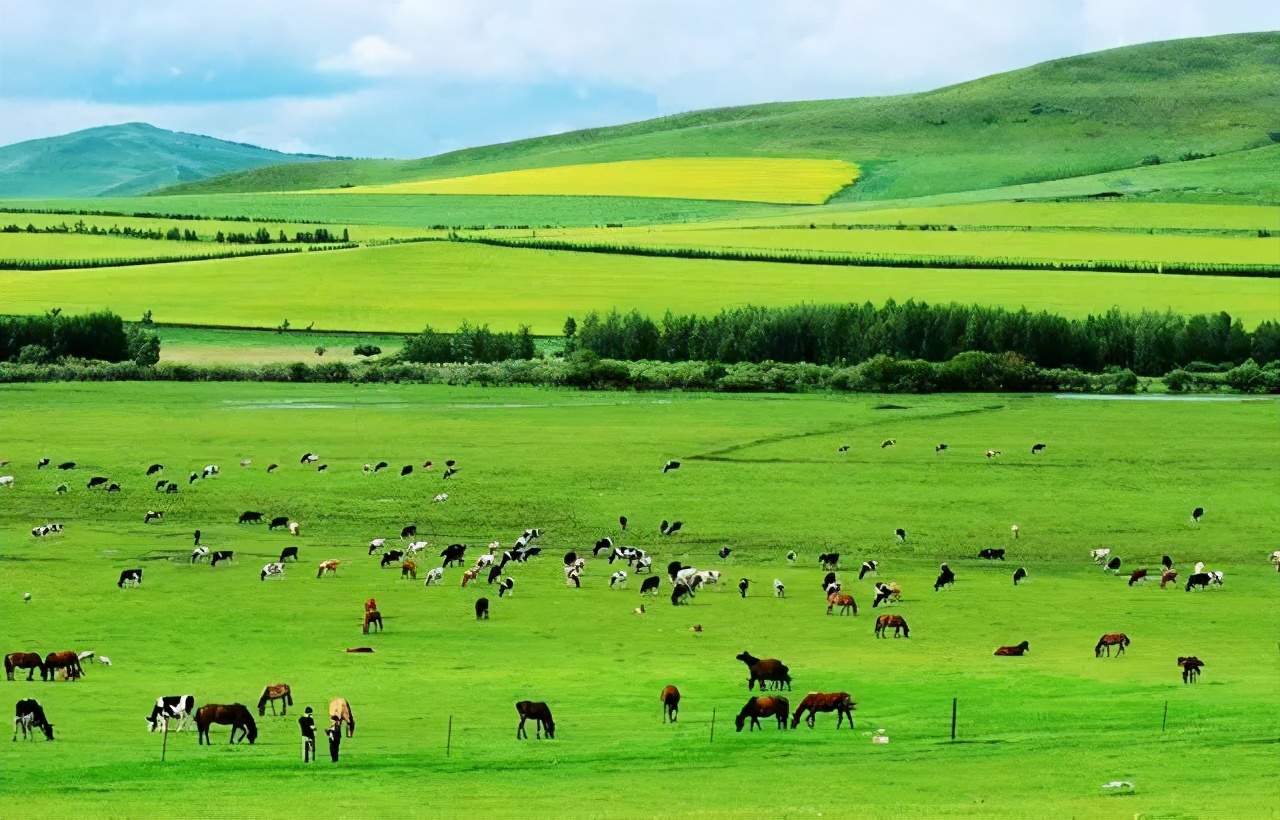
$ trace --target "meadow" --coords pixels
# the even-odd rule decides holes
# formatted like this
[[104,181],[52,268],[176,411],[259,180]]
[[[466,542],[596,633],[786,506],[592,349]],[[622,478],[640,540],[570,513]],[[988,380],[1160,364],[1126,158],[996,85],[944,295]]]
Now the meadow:
[[[937,397],[721,396],[393,386],[61,384],[2,388],[11,488],[0,489],[0,629],[6,650],[92,649],[113,659],[75,683],[4,682],[12,696],[38,696],[56,727],[57,741],[0,744],[0,795],[24,817],[107,816],[190,814],[513,816],[906,816],[1275,817],[1278,575],[1267,562],[1280,509],[1280,440],[1274,401],[1092,401],[990,394]],[[403,580],[365,553],[369,538],[394,535],[409,522],[435,547],[466,542],[469,557],[534,525],[545,530],[542,556],[513,569],[513,598],[460,587],[456,568],[439,588]],[[734,733],[731,719],[747,697],[741,651],[784,659],[794,675],[793,707],[806,690],[849,691],[858,703],[855,731],[838,730],[825,714],[814,729]],[[658,567],[670,560],[723,570],[726,582],[679,608],[659,597],[637,616],[638,586],[610,591],[607,561],[591,559],[580,590],[564,586],[560,557],[606,536],[650,550]],[[297,700],[288,717],[260,718],[257,744],[228,746],[221,726],[206,749],[190,733],[169,735],[165,760],[143,721],[157,695],[194,693],[198,702],[254,702],[263,685],[288,681]],[[359,725],[339,764],[301,765],[294,714],[337,695],[350,700]],[[1088,550],[1109,546],[1129,570],[1172,555],[1184,574],[1195,560],[1226,572],[1226,585],[1203,593],[1129,585],[1089,563]],[[858,561],[878,558],[881,579],[901,582],[910,639],[874,639],[867,580],[855,580]],[[856,617],[825,616],[816,554],[840,550],[843,580],[861,607]],[[558,720],[556,741],[516,741],[514,701],[548,700]],[[362,474],[363,462],[415,463],[457,458],[462,472],[446,483],[434,472]],[[234,523],[244,508],[301,521],[300,537]],[[211,548],[236,550],[234,564],[192,566],[187,560],[194,528]],[[1120,629],[1134,640],[1124,659],[1093,658],[1096,637]],[[670,682],[684,693],[679,723],[663,725],[657,692]],[[257,571],[288,545],[301,551],[283,578],[260,582]],[[361,601],[375,596],[386,619],[385,633],[360,635]],[[155,495],[143,470],[156,461],[183,487],[177,496]],[[1207,663],[1201,683],[1183,686],[1174,658],[1194,653]],[[87,476],[106,474],[123,485],[120,495],[86,491]],[[959,576],[955,587],[935,593],[931,581],[945,559]],[[1029,640],[1025,658],[992,658],[994,646]],[[116,589],[120,569],[145,568],[140,589]],[[482,593],[494,601],[491,621],[475,622],[471,604]],[[65,523],[64,533],[35,540],[26,531],[49,520]],[[186,484],[187,471],[220,463],[221,476]],[[342,559],[337,577],[314,578],[316,561]],[[72,473],[34,466],[43,457],[79,462]],[[1230,787],[1205,791],[1206,772],[1230,772]],[[1007,562],[977,561],[982,547],[1005,547]],[[658,536],[659,519],[683,520],[679,536]],[[328,472],[297,464],[306,450],[318,452]],[[1105,793],[1100,784],[1131,779],[1134,793]],[[956,743],[949,740],[952,697],[959,701]],[[145,510],[164,509],[164,521],[143,525]],[[1018,588],[1008,578],[1018,565],[1031,574]],[[733,589],[739,576],[753,581],[745,600]],[[1187,519],[1192,506],[1207,510],[1199,527]],[[772,579],[785,581],[787,597],[772,596]]]

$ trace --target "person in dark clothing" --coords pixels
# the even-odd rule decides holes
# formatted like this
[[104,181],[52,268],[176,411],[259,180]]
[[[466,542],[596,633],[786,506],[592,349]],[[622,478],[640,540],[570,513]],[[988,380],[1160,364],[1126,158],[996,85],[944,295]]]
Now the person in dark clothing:
[[338,762],[339,758],[339,749],[342,735],[341,733],[342,725],[340,721],[334,720],[326,732],[329,742],[329,748],[332,762]]
[[313,762],[316,755],[315,723],[312,714],[312,707],[307,707],[302,717],[298,721],[302,734],[304,763]]

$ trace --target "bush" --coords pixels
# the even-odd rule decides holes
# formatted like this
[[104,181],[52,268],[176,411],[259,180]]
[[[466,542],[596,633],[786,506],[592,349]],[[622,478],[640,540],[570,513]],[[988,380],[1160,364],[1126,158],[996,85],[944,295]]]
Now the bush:
[[375,345],[367,344],[360,345],[357,345],[353,350],[353,355],[368,357],[380,355],[382,351],[381,348]]
[[16,360],[20,364],[43,364],[51,361],[52,355],[49,349],[43,345],[35,344],[22,346]]

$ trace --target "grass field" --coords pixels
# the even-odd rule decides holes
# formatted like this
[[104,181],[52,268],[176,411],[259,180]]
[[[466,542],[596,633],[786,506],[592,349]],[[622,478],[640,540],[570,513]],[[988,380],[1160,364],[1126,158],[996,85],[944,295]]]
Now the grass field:
[[1114,305],[1133,311],[1168,308],[1185,313],[1226,310],[1251,325],[1280,316],[1280,287],[1275,280],[1222,277],[1005,271],[860,268],[651,258],[500,248],[461,243],[428,243],[321,253],[132,268],[0,273],[6,313],[37,313],[56,305],[73,312],[108,307],[127,317],[152,309],[155,321],[176,324],[276,327],[286,318],[297,328],[314,322],[316,330],[417,331],[427,324],[452,331],[465,319],[508,331],[528,323],[536,334],[557,335],[566,317],[593,310],[636,309],[660,316],[666,310],[707,313],[738,304],[791,305],[800,302],[884,302],[887,298],[970,302],[1053,311],[1071,317],[1103,312]]
[[605,196],[743,201],[788,204],[820,204],[857,179],[859,169],[850,163],[836,160],[741,158],[717,158],[658,159],[564,166],[347,188],[353,194],[383,193],[394,194],[515,195],[523,196]]
[[[339,815],[654,816],[904,816],[1275,817],[1278,576],[1267,563],[1280,507],[1276,405],[1268,401],[1197,402],[1079,401],[994,395],[935,397],[723,397],[415,387],[67,384],[1,388],[13,487],[1,489],[0,628],[7,650],[93,649],[114,659],[76,683],[5,682],[12,697],[38,696],[56,726],[58,741],[0,744],[0,794],[25,817],[65,817],[69,799],[86,815],[132,817],[168,814]],[[543,557],[514,569],[514,598],[459,588],[456,568],[434,589],[379,569],[363,545],[412,521],[434,548],[459,540],[475,553],[530,526],[545,528]],[[661,598],[637,617],[638,589],[609,591],[607,562],[591,560],[580,590],[564,587],[559,556],[617,532],[617,515],[630,517],[629,542],[667,560],[724,570],[726,583],[677,609]],[[807,690],[848,690],[858,702],[857,730],[837,732],[829,715],[812,730],[734,734],[731,720],[746,697],[742,650],[784,659],[794,675],[793,706]],[[286,680],[296,694],[289,718],[263,718],[257,745],[226,746],[226,728],[214,729],[214,747],[198,748],[194,733],[170,736],[166,763],[143,721],[157,695],[194,693],[199,702],[255,702],[263,684]],[[301,768],[293,714],[336,695],[350,699],[359,725],[339,764]],[[1132,568],[1172,555],[1184,572],[1197,559],[1226,572],[1226,586],[1203,593],[1129,586],[1089,564],[1087,550],[1107,545]],[[876,557],[881,579],[901,582],[911,639],[873,639],[868,587],[850,568]],[[837,548],[860,615],[826,617],[815,554]],[[514,700],[548,700],[558,720],[556,741],[516,741]],[[361,463],[457,459],[463,471],[446,485],[433,473],[362,475]],[[154,460],[174,479],[214,462],[223,474],[157,497],[142,472]],[[244,508],[301,521],[300,538],[233,523]],[[214,568],[186,562],[194,528],[212,548],[236,550],[237,561]],[[259,582],[258,569],[284,546],[298,546],[302,560],[281,579]],[[1134,640],[1124,659],[1093,658],[1097,635],[1119,629]],[[669,682],[684,692],[679,724],[663,726],[656,695]],[[360,602],[374,595],[387,620],[384,634],[359,634]],[[1194,653],[1208,663],[1201,684],[1183,686],[1173,659]],[[939,561],[948,560],[960,579],[940,594],[929,588]],[[85,491],[88,475],[107,475],[124,485],[119,496]],[[1022,659],[993,659],[992,647],[1027,639],[1032,651]],[[145,567],[141,589],[116,589],[120,569]],[[477,624],[470,609],[480,593],[493,599],[493,620]],[[35,470],[40,456],[80,463],[73,473]],[[49,520],[66,524],[64,534],[36,540],[26,530]],[[663,518],[685,521],[681,535],[662,540],[655,524]],[[1208,770],[1230,773],[1230,786],[1204,795]],[[315,563],[342,558],[338,576],[315,580]],[[972,560],[987,545],[1009,550],[1006,563]],[[1108,796],[1099,784],[1132,779],[1136,793]],[[958,743],[948,743],[951,698],[959,698]],[[305,450],[320,453],[326,474],[296,464]],[[142,525],[143,511],[163,508],[164,523]],[[1015,589],[1008,575],[1024,564],[1030,579]],[[755,582],[744,601],[733,588],[740,576]],[[787,583],[786,600],[771,596],[773,577]],[[1187,521],[1194,505],[1208,511],[1199,528]],[[873,746],[867,734],[881,728],[891,743]],[[374,645],[375,655],[342,654],[356,645]],[[683,459],[681,471],[662,474],[667,458]],[[726,564],[713,555],[724,544],[736,551]]]
[[[286,333],[224,329],[162,326],[154,328],[162,342],[162,361],[195,364],[251,364],[306,361],[316,363],[335,360],[350,362],[365,359],[352,353],[354,346],[368,344],[380,347],[384,355],[397,352],[404,342],[401,335],[359,334],[329,334],[292,330]],[[318,346],[325,349],[323,356],[317,356],[315,350]]]
[[[253,250],[255,246],[218,244],[210,242],[192,242],[152,240],[106,236],[67,234],[14,234],[0,233],[0,259],[40,260],[125,259],[165,259],[204,256],[214,257],[226,254]],[[290,243],[269,246],[275,248],[300,246]]]

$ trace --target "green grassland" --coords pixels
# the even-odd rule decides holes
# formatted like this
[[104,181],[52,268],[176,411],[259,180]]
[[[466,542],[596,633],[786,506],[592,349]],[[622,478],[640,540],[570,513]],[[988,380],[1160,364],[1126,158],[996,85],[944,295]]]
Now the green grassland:
[[[260,169],[168,189],[166,193],[227,193],[334,188],[343,185],[372,185],[537,167],[669,157],[804,157],[844,159],[861,165],[864,177],[842,195],[846,200],[891,199],[1040,182],[1133,168],[1151,156],[1168,163],[1188,154],[1228,154],[1270,144],[1269,133],[1279,132],[1280,33],[1267,32],[1145,44],[1067,58],[924,93],[886,97],[771,104],[695,112],[616,127],[596,129],[472,149],[419,160],[306,163]],[[1248,190],[1274,189],[1275,181],[1254,178]]]
[[[398,352],[403,343],[403,335],[321,333],[293,330],[283,333],[274,331],[158,326],[154,328],[161,340],[162,361],[193,364],[253,364],[303,361],[316,363],[335,360],[348,362],[366,360],[361,356],[356,356],[352,350],[358,345],[374,345],[381,348],[384,355]],[[326,352],[318,357],[315,349],[322,346]]]
[[[75,683],[3,682],[12,697],[38,696],[56,727],[57,741],[0,744],[0,796],[25,817],[104,816],[217,815],[612,816],[903,816],[1276,817],[1278,576],[1267,562],[1280,509],[1280,439],[1274,402],[1101,402],[997,395],[863,398],[600,394],[528,389],[256,385],[65,384],[0,388],[6,412],[5,471],[17,478],[0,507],[0,630],[6,650],[92,649],[114,660]],[[485,543],[544,527],[543,556],[513,569],[514,597],[460,587],[456,568],[433,589],[379,569],[363,545],[412,521],[434,548],[461,540],[473,559]],[[559,558],[605,535],[651,550],[659,567],[670,560],[724,570],[726,582],[678,609],[658,598],[639,616],[638,578],[624,591],[609,591],[607,562],[591,560],[580,589],[565,588]],[[731,719],[747,697],[742,650],[783,659],[794,674],[793,706],[807,690],[849,691],[858,702],[856,731],[838,730],[825,714],[814,729],[735,734]],[[170,735],[166,757],[142,721],[157,695],[194,693],[199,702],[254,702],[263,685],[288,681],[297,700],[288,717],[262,718],[257,744],[228,747],[222,726],[203,749],[192,733]],[[1167,552],[1185,572],[1196,560],[1226,572],[1226,586],[1203,593],[1126,584],[1089,563],[1087,550],[1109,545],[1128,567],[1153,566]],[[358,720],[341,762],[301,766],[294,713],[346,696]],[[849,568],[877,557],[881,579],[901,582],[910,639],[874,639],[868,588]],[[825,616],[816,553],[840,550],[844,582],[861,606],[857,617]],[[514,701],[548,700],[558,720],[556,741],[516,741]],[[463,470],[447,484],[435,473],[363,475],[362,462],[421,463],[456,458]],[[214,462],[223,474],[157,497],[142,472],[155,461],[174,479]],[[244,508],[301,521],[300,538],[233,523]],[[187,563],[194,528],[212,548],[236,550],[237,561],[214,568]],[[283,578],[260,583],[257,570],[284,546],[298,546],[301,559]],[[1134,640],[1124,659],[1093,658],[1097,635],[1121,629]],[[679,724],[662,725],[657,695],[670,682],[684,692]],[[386,619],[385,633],[360,635],[361,601],[375,596]],[[1191,653],[1208,663],[1200,684],[1184,687],[1173,660]],[[88,475],[109,475],[124,486],[117,496],[87,492]],[[958,573],[956,587],[936,594],[930,585],[942,559]],[[992,647],[1027,639],[1032,651],[1022,659],[993,659]],[[120,569],[144,567],[141,589],[116,589]],[[26,530],[49,520],[66,524],[63,534],[34,540]],[[34,469],[41,456],[80,463],[73,473]],[[492,621],[476,623],[471,604],[482,593],[493,601]],[[660,518],[684,520],[682,534],[663,540],[655,530]],[[990,545],[1008,549],[1008,562],[981,562],[971,557]],[[341,558],[338,576],[315,579],[316,561]],[[1109,796],[1100,784],[1132,779],[1136,793]],[[330,465],[324,474],[296,463],[307,449]],[[959,698],[958,743],[948,742],[951,698]],[[146,509],[165,509],[163,523],[142,524]],[[740,576],[755,582],[744,601],[733,587]],[[1018,588],[1008,578],[1022,564],[1031,576]],[[633,525],[624,541],[614,522],[623,513]],[[1187,520],[1194,505],[1208,512],[1198,528]],[[786,582],[786,599],[771,596],[773,578]],[[873,746],[868,734],[882,728],[891,743]],[[660,464],[682,458],[682,470],[663,475]],[[1206,797],[1206,772],[1223,784]]]
[[500,248],[466,243],[434,242],[386,247],[111,269],[0,272],[5,313],[39,313],[55,305],[72,312],[108,307],[126,317],[152,310],[156,322],[274,328],[287,318],[297,328],[314,322],[316,330],[417,331],[427,324],[450,331],[465,319],[508,331],[528,323],[538,335],[558,334],[567,314],[580,316],[589,310],[636,309],[659,317],[665,310],[705,313],[736,305],[791,305],[800,302],[884,302],[887,298],[987,304],[1048,310],[1072,317],[1107,311],[1114,305],[1132,311],[1169,308],[1184,313],[1225,310],[1250,325],[1280,316],[1276,279],[1067,272],[901,269],[691,260]]

